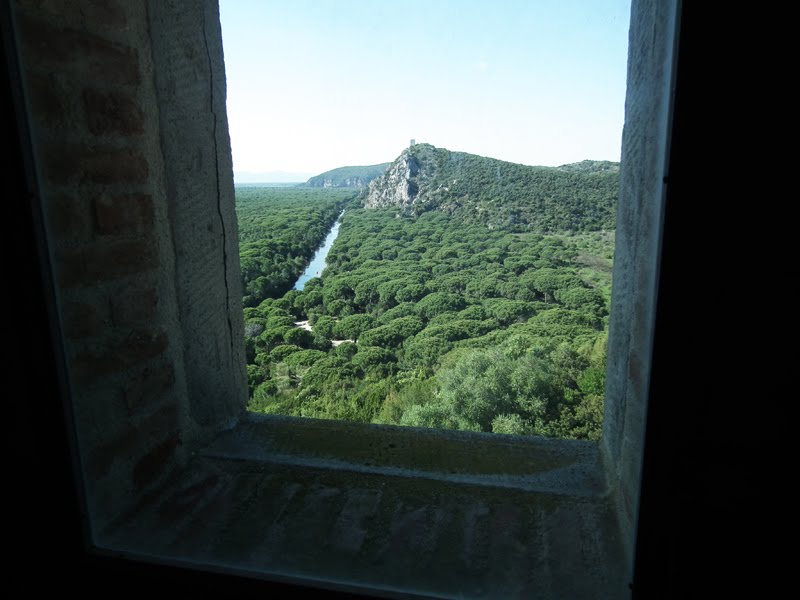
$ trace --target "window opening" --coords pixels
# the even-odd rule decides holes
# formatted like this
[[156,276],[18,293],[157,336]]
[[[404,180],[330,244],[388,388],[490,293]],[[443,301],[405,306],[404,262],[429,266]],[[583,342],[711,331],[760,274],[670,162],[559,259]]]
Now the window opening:
[[[630,547],[635,516],[642,414],[646,407],[648,345],[656,268],[667,123],[674,11],[653,11],[648,3],[635,4],[632,35],[644,83],[663,93],[633,96],[626,118],[653,135],[643,153],[639,137],[626,137],[626,155],[637,159],[635,177],[628,175],[622,248],[631,248],[623,272],[633,319],[611,332],[631,346],[615,353],[618,393],[601,444],[533,437],[512,439],[458,432],[426,431],[241,416],[236,392],[223,378],[237,383],[225,343],[243,330],[224,295],[235,280],[229,277],[232,199],[225,200],[230,172],[217,19],[214,1],[195,5],[193,11],[159,4],[82,12],[23,4],[19,8],[34,132],[55,265],[64,352],[70,371],[70,401],[76,426],[91,542],[98,548],[140,557],[319,581],[408,588],[410,571],[419,590],[442,595],[539,595],[545,590],[566,597],[597,597],[599,590],[617,590],[626,565],[620,545]],[[443,148],[419,142],[408,151],[435,154]],[[217,184],[206,188],[197,181],[215,176]],[[109,77],[118,77],[119,86],[109,91]],[[405,189],[422,195],[422,184]],[[576,564],[587,578],[575,578]],[[419,211],[418,221],[435,211]],[[188,105],[204,114],[197,120]],[[420,246],[415,260],[426,260]],[[433,460],[421,467],[418,456]]]
[[250,410],[263,413],[399,425],[597,440],[601,435],[608,322],[626,69],[629,2],[587,6],[582,3],[412,4],[397,12],[377,2],[347,4],[298,2],[273,14],[234,3],[221,3],[240,243]]

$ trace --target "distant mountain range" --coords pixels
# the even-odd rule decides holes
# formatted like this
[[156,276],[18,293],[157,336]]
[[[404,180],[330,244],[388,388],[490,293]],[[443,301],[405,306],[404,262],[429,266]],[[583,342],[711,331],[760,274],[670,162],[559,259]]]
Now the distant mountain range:
[[382,164],[363,166],[348,166],[335,169],[326,172],[312,177],[305,182],[304,187],[327,188],[364,188],[374,179],[384,173],[391,163],[382,163]]
[[366,208],[396,207],[403,214],[419,214],[428,210],[442,210],[469,222],[486,223],[490,228],[501,227],[511,231],[578,231],[611,229],[615,227],[616,206],[619,182],[619,163],[607,161],[586,161],[555,167],[528,166],[422,144],[417,144],[404,150],[382,175],[372,180],[363,194],[362,202]]

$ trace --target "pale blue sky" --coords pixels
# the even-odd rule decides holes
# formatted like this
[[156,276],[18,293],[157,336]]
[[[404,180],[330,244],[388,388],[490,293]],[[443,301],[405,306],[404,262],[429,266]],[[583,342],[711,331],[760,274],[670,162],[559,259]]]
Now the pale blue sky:
[[375,164],[394,160],[411,140],[529,165],[558,165],[585,159],[619,160],[624,106],[630,0],[490,0],[219,0],[227,77],[228,115],[235,171],[284,171],[313,175],[339,166]]

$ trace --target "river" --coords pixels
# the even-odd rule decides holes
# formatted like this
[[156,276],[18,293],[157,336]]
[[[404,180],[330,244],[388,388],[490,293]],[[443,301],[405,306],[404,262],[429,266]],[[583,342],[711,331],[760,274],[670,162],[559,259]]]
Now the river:
[[337,236],[338,236],[341,219],[345,211],[342,211],[326,237],[323,244],[318,248],[309,265],[296,282],[293,289],[299,290],[303,290],[305,284],[309,279],[319,276],[325,267],[327,256]]

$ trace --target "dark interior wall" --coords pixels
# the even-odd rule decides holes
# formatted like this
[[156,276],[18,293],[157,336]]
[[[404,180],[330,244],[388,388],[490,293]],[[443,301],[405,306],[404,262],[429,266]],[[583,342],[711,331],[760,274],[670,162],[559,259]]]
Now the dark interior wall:
[[[766,575],[748,560],[754,551],[733,539],[750,520],[741,500],[761,491],[753,480],[752,413],[720,412],[709,416],[710,402],[718,377],[729,376],[731,369],[711,368],[711,356],[744,367],[740,329],[712,340],[711,336],[731,327],[730,315],[719,313],[717,278],[709,276],[709,264],[719,265],[719,247],[741,248],[744,219],[721,218],[729,198],[735,198],[743,177],[709,178],[709,170],[722,164],[715,152],[726,160],[744,148],[744,141],[716,136],[728,126],[727,113],[721,111],[723,92],[727,109],[739,112],[738,136],[761,124],[737,95],[728,96],[729,87],[714,89],[706,81],[721,52],[739,46],[740,28],[720,29],[716,6],[712,19],[697,22],[684,6],[681,27],[681,63],[678,80],[678,112],[672,125],[682,142],[672,148],[670,186],[660,284],[650,410],[645,457],[635,584],[636,598],[715,597],[696,594],[698,582],[705,587],[719,583],[718,575],[740,588],[743,580],[757,576],[762,593]],[[60,342],[52,346],[48,319],[49,289],[35,274],[50,267],[39,258],[34,216],[30,212],[22,158],[26,144],[17,142],[18,113],[11,104],[2,104],[3,140],[9,178],[4,182],[8,208],[7,234],[3,236],[8,280],[19,286],[19,293],[10,294],[6,329],[15,349],[5,360],[7,384],[26,391],[7,396],[4,443],[7,506],[12,554],[8,569],[12,583],[33,591],[51,586],[55,576],[61,586],[106,593],[122,582],[128,592],[174,591],[207,593],[212,587],[242,597],[287,592],[274,584],[224,576],[87,556],[80,536],[81,512],[75,501],[69,452],[63,408],[58,401],[63,388],[58,373]],[[70,19],[65,11],[77,2],[30,2],[22,12],[63,10],[49,20],[55,28],[84,30],[81,19]],[[753,368],[736,370],[735,391],[723,386],[726,392],[739,392],[756,378]],[[720,572],[712,568],[713,554],[740,557]],[[69,69],[59,66],[44,72],[44,80],[58,82]],[[125,38],[112,27],[104,25],[100,34],[117,44]],[[114,3],[82,2],[90,14]],[[175,382],[150,389],[169,389],[180,384],[177,366],[173,365]],[[66,91],[49,105],[59,115]],[[4,82],[4,101],[10,96],[17,81]],[[717,536],[722,527],[708,529],[709,518],[726,529],[726,536]],[[69,131],[55,119],[54,131]],[[96,308],[105,314],[110,298]],[[748,81],[741,72],[729,81]],[[101,328],[109,328],[110,316],[105,316]],[[126,15],[127,5],[120,0],[118,8]],[[92,308],[86,311],[88,323],[93,323]],[[763,397],[754,395],[747,398],[758,403]],[[723,397],[726,407],[734,395]],[[134,413],[130,423],[142,422]],[[651,427],[656,417],[661,427]]]
[[772,83],[758,85],[773,72],[763,67],[773,58],[763,37],[775,35],[768,26],[756,34],[756,21],[773,18],[770,12],[721,10],[707,3],[682,2],[673,108],[658,299],[641,484],[633,597],[637,599],[743,597],[772,597],[780,595],[771,553],[767,550],[763,503],[768,497],[771,508],[775,496],[767,479],[773,442],[780,437],[773,425],[788,394],[773,389],[792,368],[781,368],[779,354],[765,336],[784,335],[787,315],[780,296],[749,296],[748,273],[767,274],[781,253],[775,210],[786,193],[772,189],[768,179],[782,180],[766,137],[780,128],[770,128],[771,119],[783,119],[783,111],[773,105]]
[[[168,63],[162,45],[155,43],[148,4],[110,0],[53,2],[45,0],[11,3],[21,77],[23,109],[27,116],[54,287],[56,312],[68,383],[72,421],[85,479],[87,504],[97,533],[104,524],[171,476],[195,441],[231,422],[244,407],[246,388],[240,345],[241,315],[238,270],[229,147],[224,110],[224,74],[214,79],[211,55],[216,51],[222,61],[216,2],[182,2],[181,31],[197,30],[202,34],[182,37],[159,26],[160,39],[169,34],[184,57],[197,57],[185,78],[195,79],[200,106],[177,105],[174,93],[159,99],[157,68],[178,70],[182,65]],[[174,115],[191,110],[192,127]],[[179,191],[187,180],[198,181],[194,188]],[[226,168],[229,181],[219,181]],[[226,290],[211,295],[209,289]]]

